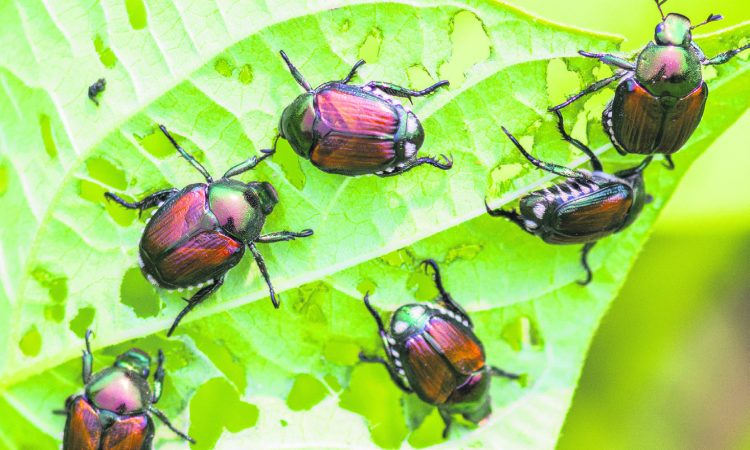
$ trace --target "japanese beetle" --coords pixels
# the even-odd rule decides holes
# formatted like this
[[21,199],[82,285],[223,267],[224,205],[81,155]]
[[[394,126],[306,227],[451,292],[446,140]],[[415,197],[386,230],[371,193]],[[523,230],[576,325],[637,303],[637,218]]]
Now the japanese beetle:
[[491,375],[517,380],[519,376],[486,364],[483,345],[474,333],[472,321],[464,310],[444,289],[437,263],[429,259],[422,262],[426,269],[432,267],[434,280],[440,295],[434,304],[419,303],[403,305],[392,314],[388,332],[380,316],[370,304],[368,294],[364,298],[364,304],[376,322],[388,359],[360,354],[359,358],[362,362],[383,364],[396,385],[406,393],[416,393],[421,400],[437,407],[445,426],[443,433],[444,439],[448,436],[452,422],[452,415],[459,414],[465,419],[475,424],[480,424],[491,415],[491,405],[489,391]]
[[157,287],[180,290],[198,288],[197,292],[189,299],[183,299],[188,303],[176,318],[168,332],[169,337],[183,317],[223,284],[225,274],[240,261],[247,246],[250,250],[268,287],[273,306],[278,309],[279,304],[263,259],[254,243],[273,243],[313,235],[313,230],[306,229],[298,233],[286,231],[260,234],[266,218],[278,202],[278,195],[269,182],[244,183],[231,178],[254,168],[259,163],[272,154],[273,150],[264,150],[261,157],[254,156],[228,170],[221,179],[215,181],[198,161],[180,147],[164,126],[160,125],[161,130],[180,154],[205,177],[206,183],[191,184],[180,190],[175,188],[158,191],[133,204],[108,191],[104,196],[127,208],[141,211],[157,206],[142,235],[139,247],[139,264],[146,278]]
[[139,349],[134,348],[118,356],[115,362],[112,366],[92,375],[93,357],[90,347],[90,329],[85,336],[86,347],[82,357],[82,376],[85,387],[83,393],[69,397],[66,401],[66,411],[67,417],[63,440],[63,450],[106,449],[138,450],[151,448],[154,435],[154,424],[151,416],[155,416],[181,438],[195,444],[193,439],[173,426],[163,412],[153,406],[160,400],[165,373],[163,368],[164,358],[163,351],[159,351],[152,392],[148,382],[151,360],[148,354]]
[[569,136],[565,130],[560,111],[556,111],[559,128],[563,138],[585,152],[590,158],[594,171],[576,170],[538,160],[527,152],[509,131],[502,127],[504,132],[520,152],[537,168],[567,178],[549,187],[529,193],[520,199],[520,212],[513,210],[493,209],[485,202],[487,212],[494,217],[506,217],[530,234],[538,236],[544,241],[551,244],[583,244],[581,262],[586,272],[586,278],[578,283],[586,286],[593,278],[587,259],[588,254],[598,240],[621,231],[634,222],[650,198],[645,190],[643,172],[654,156],[649,156],[637,166],[611,174],[604,172],[601,163],[594,153],[581,142]]
[[282,50],[281,55],[298,84],[306,90],[283,110],[278,135],[287,139],[294,151],[324,172],[352,176],[367,174],[375,174],[382,177],[398,175],[422,164],[428,164],[443,170],[452,168],[452,160],[444,155],[442,162],[430,157],[417,158],[417,153],[424,140],[424,130],[417,116],[390,96],[407,98],[424,96],[432,93],[440,87],[449,85],[449,81],[440,81],[422,91],[414,91],[391,83],[372,81],[359,87],[348,84],[364,61],[360,59],[343,80],[326,82],[313,90]]
[[631,153],[649,155],[656,153],[665,154],[669,165],[673,167],[670,155],[678,151],[686,142],[700,123],[708,95],[708,88],[702,76],[702,66],[724,64],[740,52],[750,48],[750,44],[707,58],[692,37],[692,30],[708,23],[721,20],[723,16],[711,14],[704,22],[695,25],[685,16],[674,13],[663,15],[662,6],[667,0],[655,0],[663,21],[656,26],[654,40],[644,47],[633,61],[609,54],[578,52],[583,56],[596,59],[617,69],[615,75],[594,83],[551,110],[558,111],[584,96],[597,91],[620,79],[613,98],[605,108],[602,117],[603,128],[617,151],[622,154]]

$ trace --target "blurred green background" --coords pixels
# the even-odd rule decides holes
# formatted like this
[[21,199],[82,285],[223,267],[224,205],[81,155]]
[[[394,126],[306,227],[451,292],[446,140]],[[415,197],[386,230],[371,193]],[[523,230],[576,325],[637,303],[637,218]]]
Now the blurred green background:
[[[597,332],[557,448],[561,449],[750,449],[750,301],[750,196],[744,195],[750,191],[749,111],[694,164],[662,215],[627,282]],[[653,1],[608,1],[510,0],[511,4],[558,23],[625,36],[624,50],[635,50],[648,42],[659,17]],[[665,11],[674,11],[702,21],[710,13],[723,14],[726,20],[700,31],[709,33],[750,19],[750,1],[707,2],[699,0],[671,0],[664,5]]]

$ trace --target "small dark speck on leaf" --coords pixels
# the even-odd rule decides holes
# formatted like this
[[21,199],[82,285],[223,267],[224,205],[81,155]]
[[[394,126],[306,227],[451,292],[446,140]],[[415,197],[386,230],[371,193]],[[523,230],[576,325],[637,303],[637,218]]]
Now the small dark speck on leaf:
[[103,78],[99,78],[96,82],[89,86],[88,91],[88,96],[90,100],[94,102],[99,107],[99,101],[97,100],[97,96],[106,89],[106,80]]

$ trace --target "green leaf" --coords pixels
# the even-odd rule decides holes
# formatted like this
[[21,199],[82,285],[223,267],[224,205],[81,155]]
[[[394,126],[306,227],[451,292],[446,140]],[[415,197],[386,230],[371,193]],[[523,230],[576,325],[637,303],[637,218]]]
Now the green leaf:
[[[193,448],[277,447],[398,447],[404,441],[415,448],[441,442],[442,424],[434,409],[398,391],[381,367],[356,364],[359,350],[380,351],[375,325],[360,303],[363,292],[370,290],[373,303],[385,312],[409,301],[430,299],[436,291],[416,264],[428,256],[440,261],[448,290],[471,312],[492,364],[527,375],[526,385],[495,380],[492,389],[494,415],[484,427],[456,426],[450,445],[552,448],[569,404],[592,333],[623,280],[656,217],[690,163],[746,109],[750,75],[741,58],[708,74],[712,94],[701,127],[677,158],[678,170],[670,173],[656,163],[647,172],[647,187],[656,199],[630,229],[599,244],[591,255],[596,281],[585,290],[574,283],[581,275],[577,248],[547,246],[505,222],[484,215],[483,198],[488,195],[494,207],[509,203],[550,179],[529,168],[498,130],[503,123],[542,158],[576,166],[585,160],[560,142],[545,107],[607,72],[576,55],[576,50],[614,51],[617,39],[560,27],[491,1],[333,2],[194,2],[61,0],[57,2],[3,2],[0,6],[0,113],[0,205],[5,213],[0,218],[0,405],[0,443],[7,447],[57,448],[65,418],[51,414],[80,386],[80,354],[84,329],[94,328],[95,368],[99,370],[130,346],[165,351],[167,376],[161,407],[180,429],[187,429],[200,442]],[[448,173],[423,167],[396,179],[346,178],[320,173],[283,143],[277,155],[251,175],[274,183],[282,200],[267,222],[267,231],[315,229],[315,237],[261,247],[283,306],[274,311],[256,267],[248,257],[229,273],[224,287],[185,319],[174,339],[166,340],[165,330],[183,304],[179,294],[155,290],[138,275],[135,252],[144,221],[102,199],[108,189],[133,199],[162,188],[200,181],[199,175],[170,149],[155,125],[163,122],[214,174],[270,145],[281,110],[301,91],[277,54],[283,48],[313,85],[344,76],[359,56],[369,61],[359,72],[359,80],[385,80],[418,89],[446,77],[452,86],[414,104],[427,132],[424,154],[453,154],[456,166]],[[607,92],[567,112],[577,136],[591,141],[611,169],[635,164],[612,151],[597,124]],[[738,45],[750,27],[745,25],[699,40],[709,55]],[[108,81],[97,108],[87,97],[87,86],[103,76]],[[179,444],[165,426],[159,426],[156,444]]]

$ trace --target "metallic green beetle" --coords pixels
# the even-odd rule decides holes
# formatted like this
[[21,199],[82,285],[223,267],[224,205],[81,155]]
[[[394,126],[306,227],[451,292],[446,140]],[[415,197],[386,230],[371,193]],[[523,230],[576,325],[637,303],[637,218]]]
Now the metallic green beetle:
[[656,153],[665,154],[668,164],[673,166],[670,155],[679,150],[687,141],[700,123],[708,94],[708,88],[702,76],[702,66],[724,64],[740,52],[750,48],[750,44],[720,54],[708,59],[698,45],[693,41],[692,30],[706,24],[723,19],[720,15],[711,14],[704,22],[692,26],[690,19],[682,15],[673,13],[663,15],[662,6],[667,0],[656,0],[662,19],[655,29],[654,41],[645,46],[639,53],[634,62],[614,55],[579,51],[581,55],[596,59],[619,70],[613,76],[596,82],[561,104],[549,109],[558,111],[586,95],[597,91],[617,80],[621,80],[612,99],[606,107],[602,116],[604,129],[617,151],[622,154],[631,153],[649,155]]

